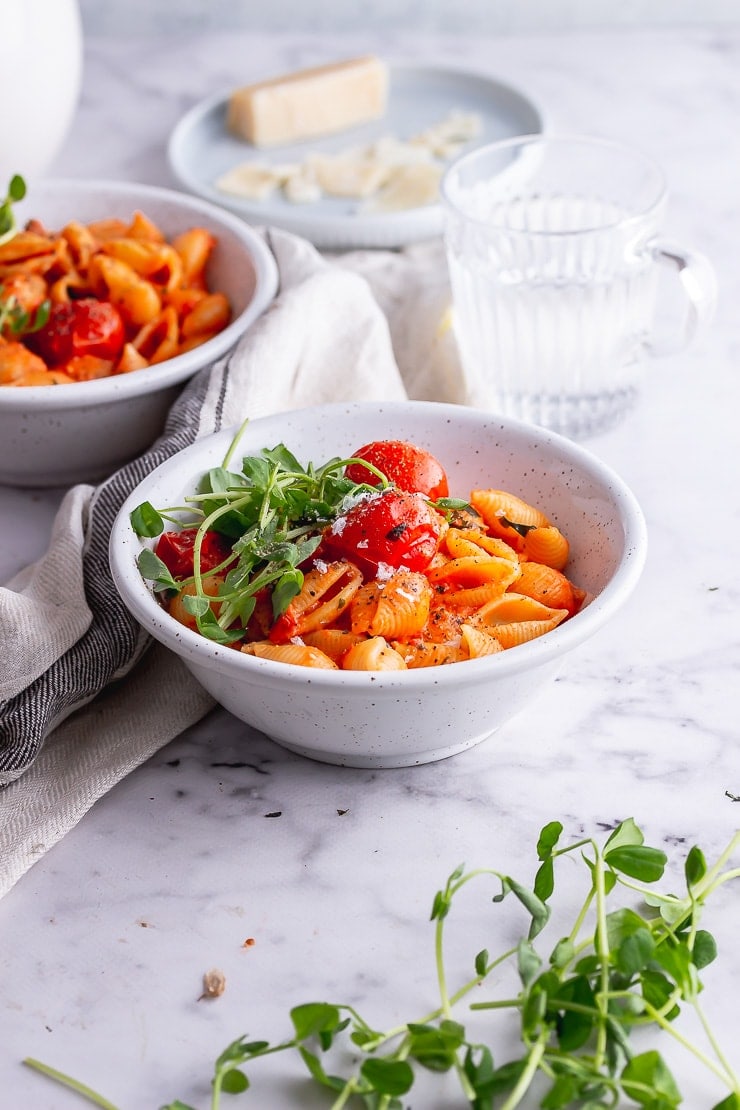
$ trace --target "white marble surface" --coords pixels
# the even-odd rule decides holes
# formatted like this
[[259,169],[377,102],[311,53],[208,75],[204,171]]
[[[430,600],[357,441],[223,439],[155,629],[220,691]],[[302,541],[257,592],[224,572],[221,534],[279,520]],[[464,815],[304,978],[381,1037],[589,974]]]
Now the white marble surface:
[[[434,1003],[432,929],[427,919],[433,894],[459,862],[503,867],[526,882],[534,871],[533,843],[546,820],[562,819],[568,836],[596,833],[631,814],[651,842],[679,855],[696,842],[713,858],[739,824],[740,808],[725,792],[740,793],[737,705],[740,514],[737,501],[740,334],[740,207],[740,32],[698,28],[486,39],[406,37],[351,39],[237,34],[87,42],[83,97],[72,133],[52,172],[59,175],[120,177],[170,185],[164,142],[175,121],[196,99],[258,73],[277,71],[370,48],[389,55],[472,67],[518,84],[544,106],[554,127],[627,139],[652,152],[666,170],[672,192],[669,231],[712,257],[721,296],[715,325],[694,350],[650,369],[639,408],[621,427],[590,445],[630,483],[645,509],[652,539],[648,565],[635,597],[610,627],[572,656],[561,677],[525,713],[485,744],[444,763],[385,774],[333,768],[300,760],[219,711],[170,745],[108,794],[1,902],[0,1106],[62,1110],[80,1105],[78,1098],[23,1069],[20,1058],[34,1055],[103,1091],[122,1110],[145,1110],[176,1098],[205,1108],[212,1060],[236,1036],[279,1038],[288,1033],[288,1008],[316,997],[351,1002],[380,1027],[423,1014]],[[705,972],[705,1006],[737,1068],[740,1042],[738,887],[720,892],[705,922],[720,942],[721,959]],[[0,490],[0,568],[3,578],[44,549],[58,494]],[[298,1085],[299,1065],[277,1056],[253,1068],[254,1093],[242,1103],[272,1110],[326,1105]],[[480,904],[483,927],[463,910],[451,964],[504,940],[495,907]],[[704,1110],[720,1099],[721,1085],[662,1041],[692,1110]],[[222,968],[228,987],[219,1000],[197,1002],[204,971]],[[409,1100],[415,1110],[460,1105],[442,1089]],[[565,910],[576,906],[566,864]]]

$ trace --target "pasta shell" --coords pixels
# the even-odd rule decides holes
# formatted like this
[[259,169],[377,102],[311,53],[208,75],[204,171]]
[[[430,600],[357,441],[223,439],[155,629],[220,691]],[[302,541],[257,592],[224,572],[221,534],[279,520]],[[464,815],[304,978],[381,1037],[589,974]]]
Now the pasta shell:
[[444,543],[447,550],[454,557],[480,554],[481,549],[491,555],[508,559],[513,562],[518,562],[518,555],[513,547],[500,538],[489,536],[478,530],[469,529],[465,530],[450,528],[445,536]]
[[317,648],[301,644],[288,643],[284,644],[277,644],[267,641],[259,641],[242,646],[241,652],[268,660],[319,669],[338,669],[335,662]]
[[383,582],[376,581],[363,587],[355,597],[352,608],[352,632],[368,632],[373,636],[401,638],[417,635],[424,627],[429,616],[433,590],[424,574],[400,569]]
[[513,622],[496,626],[495,635],[502,647],[507,649],[539,637],[554,629],[568,614],[561,610],[562,616],[540,621],[534,620]]
[[523,550],[528,560],[562,571],[568,561],[570,551],[568,540],[555,525],[532,528],[524,537]]
[[525,595],[551,608],[568,610],[569,616],[578,611],[584,598],[583,591],[577,590],[562,572],[550,566],[534,562],[527,562],[522,564],[520,576],[516,583],[516,592]]
[[548,526],[550,522],[543,512],[515,495],[497,489],[480,489],[471,491],[470,503],[483,520],[493,535],[504,539],[518,552],[522,552],[524,545],[523,538],[516,529],[508,526],[506,521],[528,527],[539,527]]
[[435,643],[427,641],[420,641],[407,644],[403,644],[394,642],[393,646],[402,656],[408,669],[417,669],[443,665],[463,661],[468,658],[467,652],[462,650],[459,637],[457,640],[440,643]]
[[522,594],[510,592],[482,607],[475,616],[474,624],[495,627],[512,622],[537,621],[545,621],[551,619],[557,612],[567,616],[567,610],[554,609],[535,599]]
[[362,583],[362,577],[358,568],[345,560],[328,564],[322,564],[306,572],[301,592],[292,599],[284,616],[291,625],[292,635],[299,635],[336,622],[349,605]]
[[306,633],[301,637],[307,645],[317,648],[338,664],[350,648],[364,638],[347,630],[328,628],[324,628],[311,632]]
[[486,631],[474,628],[471,624],[464,624],[461,629],[463,648],[467,650],[468,658],[478,658],[498,653],[505,649],[497,637]]
[[98,242],[88,226],[76,221],[72,221],[66,225],[62,232],[62,237],[66,242],[75,268],[82,271],[86,271],[93,255],[98,248]]
[[406,670],[407,666],[401,654],[387,643],[384,637],[376,636],[359,642],[351,647],[342,660],[342,669],[351,670],[369,670],[373,671],[396,670]]
[[229,302],[225,294],[218,292],[204,296],[183,319],[182,326],[182,333],[185,338],[191,338],[198,335],[207,334],[213,334],[223,329],[229,323],[231,312]]
[[153,221],[140,211],[136,210],[126,233],[128,238],[142,239],[154,242],[165,242],[165,237],[162,231]]
[[497,556],[482,554],[452,559],[447,563],[428,572],[429,580],[433,583],[457,584],[463,586],[473,586],[485,583],[496,583],[503,591],[516,580],[519,574],[519,564]]
[[493,600],[501,596],[501,587],[498,583],[492,582],[468,588],[450,589],[444,593],[444,604],[455,611],[474,611]]
[[[168,613],[180,623],[193,630],[197,628],[196,618],[188,612],[183,603],[184,596],[188,595],[193,596],[196,592],[196,584],[192,583],[183,587],[175,596],[171,598],[167,606]],[[202,576],[201,582],[202,590],[207,595],[215,598],[224,582],[224,577],[221,573]],[[220,608],[220,603],[215,601],[210,606],[217,615]]]
[[451,611],[447,604],[449,594],[445,593],[444,595],[438,596],[433,600],[426,626],[423,630],[422,637],[425,641],[430,641],[436,644],[459,640],[460,625],[463,619],[458,612]]

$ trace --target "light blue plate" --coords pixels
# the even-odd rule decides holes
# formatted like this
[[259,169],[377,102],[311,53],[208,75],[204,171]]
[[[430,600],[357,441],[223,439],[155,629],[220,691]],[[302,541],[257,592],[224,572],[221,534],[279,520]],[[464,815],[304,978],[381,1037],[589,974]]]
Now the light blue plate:
[[216,94],[192,108],[173,129],[167,149],[171,171],[186,190],[239,214],[250,223],[279,226],[311,240],[317,246],[328,249],[364,247],[394,248],[442,233],[442,210],[438,204],[393,213],[358,214],[356,201],[327,197],[312,204],[294,205],[277,193],[263,202],[232,197],[215,188],[214,182],[226,171],[245,161],[301,162],[309,152],[336,153],[353,146],[366,145],[388,134],[404,140],[440,122],[452,111],[478,114],[482,131],[465,149],[509,137],[543,132],[542,113],[523,93],[483,75],[428,66],[391,64],[388,110],[384,118],[323,139],[261,150],[227,133],[225,122],[229,92]]

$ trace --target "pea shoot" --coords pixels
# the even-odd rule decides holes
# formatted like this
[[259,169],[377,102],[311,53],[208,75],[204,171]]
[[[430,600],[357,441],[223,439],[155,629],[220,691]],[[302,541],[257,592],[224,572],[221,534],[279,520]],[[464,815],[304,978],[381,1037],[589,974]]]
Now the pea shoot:
[[[302,465],[283,443],[263,450],[259,455],[243,457],[240,471],[229,468],[238,433],[222,465],[209,470],[200,481],[197,492],[185,498],[184,506],[158,510],[147,501],[136,507],[130,518],[135,533],[142,538],[157,538],[165,529],[166,523],[197,528],[191,579],[176,580],[163,560],[149,548],[143,549],[136,562],[143,577],[152,582],[155,592],[179,590],[192,584],[194,590],[183,597],[184,608],[194,617],[200,633],[217,642],[228,643],[240,639],[254,609],[259,592],[270,587],[274,618],[283,613],[304,582],[300,566],[319,548],[322,528],[335,518],[349,499],[375,490],[345,478],[345,467],[357,460],[385,486],[389,482],[377,468],[363,460],[333,458],[316,469],[313,464]],[[218,593],[219,613],[216,618],[211,605],[214,597],[206,591],[200,557],[204,536],[213,530],[233,541],[231,552],[212,572],[226,574]]]
[[[658,1048],[635,1051],[630,1036],[636,1029],[663,1033],[726,1086],[728,1093],[711,1110],[740,1110],[740,1077],[707,1023],[700,1000],[700,972],[717,957],[715,939],[699,925],[707,899],[724,884],[740,877],[740,868],[731,862],[740,848],[740,832],[711,866],[699,847],[692,847],[683,863],[685,893],[677,895],[655,889],[669,862],[664,851],[646,845],[640,829],[631,817],[617,826],[601,845],[590,837],[562,845],[563,825],[555,820],[541,830],[536,848],[538,865],[531,887],[498,869],[456,867],[433,899],[431,911],[439,1005],[425,1016],[380,1033],[348,1005],[313,1001],[290,1010],[291,1034],[277,1044],[239,1037],[216,1059],[210,1110],[220,1110],[222,1093],[241,1094],[250,1089],[247,1071],[259,1057],[285,1051],[298,1052],[313,1082],[326,1089],[331,1110],[358,1104],[374,1110],[404,1110],[418,1074],[456,1074],[464,1102],[478,1110],[516,1110],[537,1081],[542,1110],[617,1108],[624,1099],[646,1110],[674,1110],[683,1102],[675,1080]],[[517,943],[496,956],[482,949],[472,958],[470,979],[450,990],[444,955],[448,922],[464,887],[493,881],[495,893],[486,898],[491,906],[508,900],[524,912],[526,927]],[[548,939],[558,860],[571,853],[584,864],[585,892],[569,933]],[[501,1063],[490,1045],[472,1039],[462,1021],[463,1002],[479,1015],[493,1010],[508,1012],[521,1037],[522,1052]],[[29,1058],[23,1062],[67,1086],[105,1110],[116,1110],[111,1103],[71,1078]],[[674,1024],[682,1005],[693,1008],[706,1035],[706,1046],[693,1045]],[[344,1035],[361,1062],[346,1075],[336,1074],[330,1052]],[[518,987],[509,995],[481,999],[482,992],[509,964]],[[178,1099],[159,1110],[194,1110]],[[639,903],[639,909],[623,905],[625,892]]]
[[5,197],[0,203],[0,245],[12,239],[16,232],[16,223],[13,205],[23,199],[26,194],[26,183],[20,175],[14,175],[10,180]]
[[[52,305],[47,299],[30,312],[25,309],[14,294],[5,295],[0,285],[0,335],[17,339],[42,329],[48,321]],[[17,225],[13,208],[14,203],[23,199],[26,194],[26,183],[20,175],[14,175],[10,180],[5,198],[0,203],[0,246],[9,241],[16,235]]]

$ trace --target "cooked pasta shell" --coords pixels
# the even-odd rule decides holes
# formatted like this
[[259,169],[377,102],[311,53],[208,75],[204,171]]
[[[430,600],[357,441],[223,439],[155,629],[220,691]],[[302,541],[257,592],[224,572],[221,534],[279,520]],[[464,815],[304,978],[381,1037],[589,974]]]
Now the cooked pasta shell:
[[454,558],[442,566],[431,569],[428,573],[429,580],[433,583],[454,584],[462,586],[473,586],[485,583],[496,583],[503,591],[517,579],[519,572],[519,563],[493,555],[481,554]]
[[[196,587],[194,583],[190,583],[182,588],[178,593],[171,598],[166,607],[170,615],[180,623],[193,630],[197,628],[196,618],[188,612],[184,605],[183,598],[187,595],[196,595]],[[212,597],[216,597],[224,582],[224,574],[214,574],[204,575],[201,580],[202,592]],[[210,606],[217,615],[220,608],[220,602],[214,601]]]
[[188,285],[195,285],[204,282],[204,273],[206,265],[216,243],[215,237],[206,230],[201,228],[193,228],[179,235],[172,241],[172,245],[179,255],[183,265],[183,282]]
[[118,364],[117,369],[117,373],[126,373],[144,368],[148,365],[147,361],[136,348],[133,343],[126,343],[123,348]]
[[152,283],[142,278],[126,263],[118,259],[102,254],[96,254],[91,261],[89,272],[91,280],[103,296],[107,297],[122,313],[128,322],[134,326],[141,327],[156,319],[161,311],[161,297]]
[[518,562],[518,555],[513,547],[500,538],[487,535],[479,530],[450,528],[444,539],[444,544],[447,550],[454,557],[480,554],[481,549],[489,554],[508,559],[513,562]]
[[102,247],[104,253],[125,263],[140,276],[167,290],[175,289],[182,282],[183,270],[182,259],[176,250],[168,244],[130,238],[116,238],[108,241]]
[[501,596],[502,590],[499,583],[492,582],[477,586],[457,589],[451,588],[444,593],[444,604],[450,608],[459,612],[466,611],[473,612],[489,602]]
[[463,618],[460,613],[452,610],[447,604],[449,593],[434,597],[431,607],[428,621],[422,633],[423,639],[437,644],[459,640],[459,631]]
[[242,646],[241,651],[246,654],[250,654],[262,659],[319,669],[338,669],[335,662],[317,648],[302,644],[291,643],[283,644],[274,644],[269,641],[259,641]]
[[307,645],[317,648],[338,664],[350,648],[363,639],[363,637],[355,634],[348,630],[328,628],[324,628],[303,634],[302,639]]
[[402,656],[408,669],[416,669],[444,665],[468,659],[467,651],[462,649],[460,638],[453,641],[434,643],[425,640],[406,644],[394,642],[393,646]]
[[529,527],[543,527],[551,523],[542,511],[517,496],[501,490],[491,489],[478,489],[471,492],[470,503],[482,518],[493,535],[504,539],[518,552],[523,551],[523,538],[516,529],[508,526],[506,522]]
[[127,229],[127,237],[131,238],[142,239],[154,242],[164,242],[165,238],[164,234],[161,230],[152,220],[137,209]]
[[114,362],[92,355],[74,356],[64,364],[64,369],[71,379],[78,382],[95,380],[111,376],[114,368]]
[[499,639],[489,632],[476,628],[469,624],[464,624],[461,629],[462,647],[467,651],[468,659],[479,658],[501,652],[505,649]]
[[34,270],[34,260],[40,261],[42,270],[44,264],[49,265],[53,262],[57,252],[57,246],[55,240],[50,236],[26,230],[18,230],[11,239],[0,245],[0,267],[17,267],[27,263],[29,272]]
[[353,601],[351,625],[353,633],[368,632],[373,636],[392,637],[396,639],[418,635],[428,620],[433,593],[428,580],[422,573],[404,570],[399,570],[383,581],[375,581],[361,588]]
[[41,305],[47,296],[47,284],[43,277],[36,273],[18,273],[9,277],[0,284],[0,299],[7,300],[11,298],[22,310],[31,313]]
[[335,623],[347,610],[350,603],[362,584],[362,575],[358,568],[343,560],[328,564],[323,563],[306,572],[301,592],[291,600],[285,615],[293,625],[295,634],[299,635]]
[[32,373],[45,375],[48,373],[46,365],[41,358],[30,351],[20,342],[8,342],[0,341],[0,385],[22,384],[22,380]]
[[389,644],[383,637],[377,636],[362,640],[350,648],[342,660],[342,669],[379,671],[386,670],[406,670],[407,666],[402,655]]
[[155,318],[141,328],[132,341],[132,345],[146,361],[148,365],[159,363],[173,357],[178,353],[179,345],[179,326],[176,311],[171,307],[165,307]]
[[558,619],[563,620],[568,614],[567,610],[555,609],[546,605],[534,598],[518,593],[508,592],[497,599],[483,606],[475,615],[474,623],[478,626],[488,626],[495,627],[512,622],[539,621],[548,621],[556,614],[564,614]]
[[98,241],[88,226],[76,221],[71,221],[64,228],[61,234],[62,239],[66,242],[74,267],[79,270],[86,271],[93,255],[98,248]]
[[183,319],[182,326],[182,334],[186,339],[205,334],[213,334],[225,328],[229,322],[231,314],[230,304],[227,297],[221,291],[204,296]]
[[497,625],[495,631],[496,638],[505,650],[539,637],[553,630],[568,614],[561,610],[562,616],[540,621],[535,620],[523,621],[517,621],[510,623]]
[[100,244],[110,239],[126,237],[128,230],[128,226],[125,221],[114,217],[108,218],[90,222],[87,226],[90,232]]
[[521,568],[521,574],[516,583],[516,592],[537,600],[544,605],[557,609],[567,609],[570,615],[578,611],[584,598],[584,593],[576,588],[562,572],[550,566],[535,562],[524,562]]
[[524,537],[523,550],[528,560],[562,571],[568,561],[570,550],[568,540],[555,525],[532,528]]

